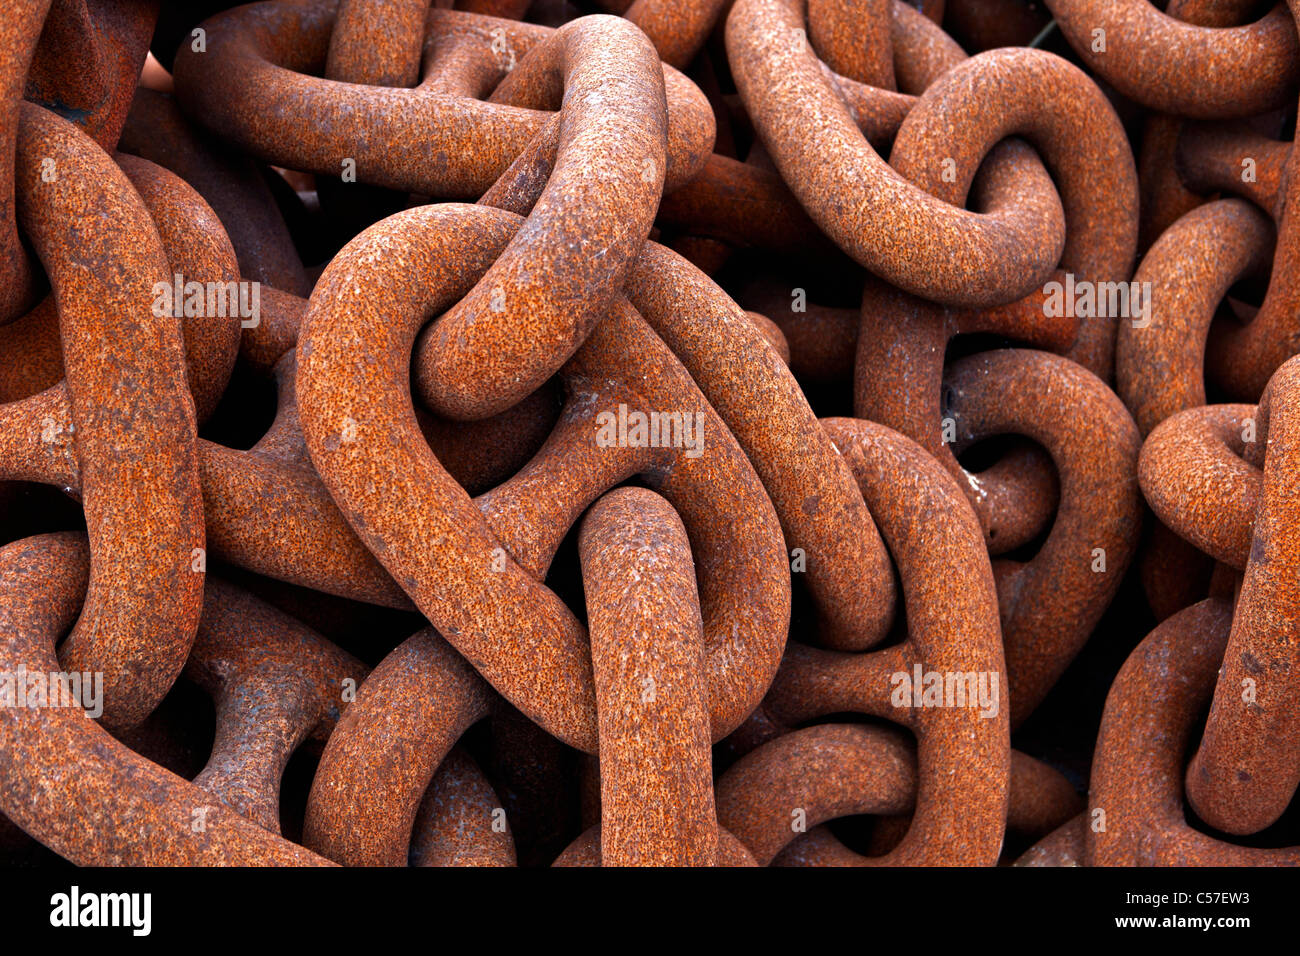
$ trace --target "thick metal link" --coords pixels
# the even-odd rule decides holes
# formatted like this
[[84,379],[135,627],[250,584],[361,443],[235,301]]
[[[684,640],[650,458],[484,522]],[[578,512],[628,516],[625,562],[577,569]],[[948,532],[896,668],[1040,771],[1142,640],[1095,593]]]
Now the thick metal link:
[[[151,0],[15,0],[0,22],[0,863],[51,850],[76,864],[457,866],[1268,865],[1300,863],[1286,837],[1300,777],[1296,412],[1300,382],[1294,130],[1300,0],[1264,12],[1245,0],[1050,0],[1047,11],[1004,0],[597,0],[599,9],[514,0],[303,0],[230,6],[192,27]],[[1113,681],[1104,648],[1135,648]],[[1095,739],[1080,716],[1105,711]]]

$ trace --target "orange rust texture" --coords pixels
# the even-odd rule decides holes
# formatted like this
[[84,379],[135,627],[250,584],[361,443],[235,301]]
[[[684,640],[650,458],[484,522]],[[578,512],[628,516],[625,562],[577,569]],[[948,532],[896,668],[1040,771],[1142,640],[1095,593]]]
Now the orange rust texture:
[[[529,0],[318,0],[224,5],[200,24],[151,0],[10,0],[0,23],[0,864],[46,849],[82,865],[615,866],[1295,865],[1300,848],[1279,846],[1300,811],[1300,178],[1291,141],[1300,77],[1299,0],[1261,5],[1249,0],[598,0],[599,13]],[[148,53],[174,73],[139,82]]]

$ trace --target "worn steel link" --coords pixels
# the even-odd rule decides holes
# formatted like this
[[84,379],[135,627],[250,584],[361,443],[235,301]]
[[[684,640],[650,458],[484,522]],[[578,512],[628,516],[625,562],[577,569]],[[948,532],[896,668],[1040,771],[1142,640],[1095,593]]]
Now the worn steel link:
[[893,700],[894,674],[912,675],[913,670],[983,674],[990,681],[1005,673],[997,620],[997,598],[980,531],[954,480],[917,445],[886,428],[856,419],[827,419],[824,425],[847,457],[898,564],[908,612],[908,639],[902,644],[864,654],[823,651],[792,643],[763,707],[786,724],[847,711],[875,714],[908,726],[917,736],[921,781],[916,798],[917,812],[903,842],[893,851],[891,863],[993,863],[1001,845],[1005,824],[1010,753],[1008,711],[999,705],[983,716],[974,707],[920,708],[909,699],[901,706]]
[[[478,508],[438,463],[419,432],[407,397],[412,340],[429,315],[462,296],[517,234],[519,217],[482,207],[446,205],[410,210],[363,234],[334,260],[313,296],[300,338],[298,397],[305,435],[314,463],[350,522],[430,620],[517,706],[567,743],[592,752],[598,743],[590,659],[578,620],[540,581],[563,534],[591,500],[613,482],[649,470],[688,520],[698,518],[696,547],[722,580],[702,583],[707,628],[718,666],[709,668],[713,738],[725,737],[757,703],[778,662],[787,627],[789,591],[781,529],[752,467],[682,368],[630,305],[622,304],[598,326],[569,367],[571,397],[556,434],[524,471],[489,495]],[[701,416],[713,442],[709,454],[690,459],[681,450],[600,449],[594,439],[596,410],[623,406]],[[410,272],[363,289],[352,264],[374,256],[370,243],[387,244],[398,234]],[[376,483],[393,491],[406,486],[405,501],[375,502],[365,489]],[[726,500],[731,523],[704,504]],[[500,631],[509,622],[513,653],[505,654]],[[688,511],[677,495],[692,495]]]
[[1210,714],[1200,747],[1187,770],[1188,800],[1204,820],[1226,833],[1247,834],[1257,832],[1277,820],[1291,800],[1300,781],[1300,687],[1297,680],[1300,613],[1293,586],[1300,560],[1300,519],[1296,515],[1300,492],[1300,358],[1292,358],[1276,372],[1270,385],[1270,410],[1263,438],[1267,448],[1250,550]]
[[1188,409],[1175,414],[1156,427],[1141,449],[1138,475],[1146,501],[1165,526],[1209,556],[1243,573],[1247,565],[1262,482],[1262,470],[1244,458],[1245,438],[1256,425],[1255,406],[1217,405]]
[[1012,725],[1018,725],[1040,702],[1087,639],[1117,591],[1135,549],[1141,514],[1136,468],[1140,445],[1138,431],[1117,397],[1094,376],[1068,360],[1042,352],[997,349],[956,361],[945,378],[959,446],[993,435],[1022,434],[1036,441],[1053,457],[1060,482],[1060,502],[1050,532],[1035,556],[1026,563],[1001,559],[995,565],[1008,674]]
[[1300,773],[1300,181],[1295,154],[1300,2],[1019,0],[293,0],[209,3],[193,20],[152,0],[13,0],[0,20],[0,864],[56,855],[78,865],[617,866],[1295,865]]
[[[1283,105],[1294,93],[1299,51],[1295,24],[1282,1],[1275,4],[1259,21],[1241,27],[1203,27],[1166,15],[1147,0],[1045,0],[1069,42],[1088,65],[1123,94],[1145,106],[1179,116],[1220,119],[1252,115]],[[1097,48],[1097,30],[1103,31],[1105,41]],[[1241,10],[1252,5],[1243,2],[1235,5]]]
[[[71,418],[65,437],[75,433],[76,454],[92,549],[91,582],[82,615],[63,648],[63,661],[75,670],[104,670],[108,689],[107,724],[127,727],[145,718],[182,670],[196,631],[202,601],[203,573],[193,568],[194,552],[204,548],[202,500],[199,485],[195,408],[186,381],[180,320],[152,315],[153,285],[169,280],[162,242],[145,205],[126,177],[84,132],[37,105],[22,105],[17,152],[19,220],[49,276],[57,304]],[[40,173],[44,161],[52,162],[56,178],[48,183]],[[82,263],[99,263],[93,272]]]
[[[727,20],[728,50],[738,87],[768,149],[785,179],[815,221],[859,262],[908,291],[958,305],[994,305],[1020,298],[1045,280],[1065,243],[1061,207],[1053,191],[1002,203],[992,185],[988,214],[971,213],[938,200],[889,166],[864,139],[804,37],[806,20],[803,0],[738,0]],[[1025,170],[1011,161],[995,166],[1004,179],[1023,178]],[[962,182],[968,187],[977,169],[957,167]],[[849,210],[833,197],[856,196]],[[933,240],[942,235],[948,246],[941,251]],[[815,138],[805,135],[808,127],[819,132]]]
[[1228,198],[1197,207],[1171,225],[1150,249],[1134,276],[1134,281],[1151,283],[1150,313],[1140,321],[1120,324],[1116,368],[1117,390],[1145,435],[1175,412],[1205,405],[1206,340],[1217,308],[1234,283],[1262,271],[1268,263],[1275,232],[1267,218],[1249,203]]
[[[221,805],[222,800],[134,753],[75,708],[0,707],[0,790],[5,814],[27,832],[80,865],[311,865],[328,862]],[[49,672],[57,668],[53,646],[75,617],[88,584],[90,555],[83,537],[67,533],[32,538],[0,548],[0,613],[4,671]],[[201,831],[193,827],[196,809],[206,820]]]
[[[731,832],[738,834],[762,862],[777,861],[777,865],[889,865],[890,857],[867,858],[848,849],[815,824],[837,816],[853,814],[895,814],[912,809],[917,789],[914,749],[899,730],[844,724],[825,724],[788,732],[744,757],[718,780],[719,815]],[[1036,836],[1051,830],[1081,810],[1083,802],[1066,779],[1046,765],[1012,751],[1007,827]],[[804,837],[790,825],[792,814],[801,810],[809,830]]]
[[1084,861],[1089,865],[1205,865],[1228,866],[1300,863],[1300,848],[1272,850],[1233,846],[1192,829],[1183,813],[1183,756],[1194,734],[1193,721],[1209,700],[1231,624],[1232,610],[1224,600],[1207,599],[1166,620],[1140,644],[1125,664],[1109,693],[1098,739],[1088,807],[1093,818],[1099,809],[1105,816],[1105,827],[1088,826],[1084,833]]

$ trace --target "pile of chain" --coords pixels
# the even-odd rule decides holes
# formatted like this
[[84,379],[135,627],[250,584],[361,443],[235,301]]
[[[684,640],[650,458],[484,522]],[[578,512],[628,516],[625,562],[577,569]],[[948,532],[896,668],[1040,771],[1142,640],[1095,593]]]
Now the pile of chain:
[[156,0],[6,0],[0,7],[0,785],[0,862],[88,864],[603,865],[1151,865],[1300,863],[1300,523],[1300,175],[1292,175],[1300,0],[925,0],[398,0],[161,4]]

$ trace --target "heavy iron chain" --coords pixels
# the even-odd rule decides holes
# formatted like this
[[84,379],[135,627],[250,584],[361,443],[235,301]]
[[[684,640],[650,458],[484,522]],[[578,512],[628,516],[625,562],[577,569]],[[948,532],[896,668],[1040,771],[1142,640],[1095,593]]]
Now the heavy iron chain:
[[438,0],[285,0],[234,6],[200,23],[180,22],[155,0],[8,0],[0,9],[0,829],[0,861],[53,852],[78,864],[477,865],[1152,865],[1300,863],[1293,823],[1300,757],[1300,179],[1292,174],[1300,0],[1259,11],[1253,0],[937,0]]

